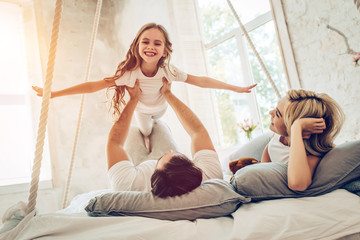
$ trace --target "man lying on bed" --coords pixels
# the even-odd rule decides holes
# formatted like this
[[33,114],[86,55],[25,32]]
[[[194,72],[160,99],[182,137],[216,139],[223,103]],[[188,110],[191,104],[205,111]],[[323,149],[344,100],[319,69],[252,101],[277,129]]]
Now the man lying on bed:
[[120,191],[150,191],[155,195],[164,198],[170,196],[178,196],[189,192],[196,188],[205,180],[215,178],[223,178],[221,167],[217,154],[207,131],[201,122],[191,110],[176,97],[172,94],[170,84],[163,78],[163,86],[161,92],[169,104],[173,109],[182,125],[191,138],[191,148],[193,161],[183,154],[169,150],[158,160],[148,160],[143,162],[137,166],[134,165],[124,147],[125,142],[128,134],[133,114],[141,94],[138,81],[133,88],[127,88],[130,98],[119,118],[114,124],[110,131],[107,146],[108,173],[113,190]]

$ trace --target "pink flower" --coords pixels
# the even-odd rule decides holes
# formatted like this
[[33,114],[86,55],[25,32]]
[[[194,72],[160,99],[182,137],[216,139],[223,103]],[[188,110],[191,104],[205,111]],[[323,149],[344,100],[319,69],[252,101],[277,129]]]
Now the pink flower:
[[360,52],[358,53],[357,54],[354,58],[353,56],[353,61],[357,67],[360,63],[359,59],[360,61]]
[[243,123],[238,123],[237,125],[239,126],[241,130],[245,132],[247,137],[248,137],[250,140],[251,136],[252,131],[256,128],[259,123],[253,123],[255,122],[251,119],[244,119]]

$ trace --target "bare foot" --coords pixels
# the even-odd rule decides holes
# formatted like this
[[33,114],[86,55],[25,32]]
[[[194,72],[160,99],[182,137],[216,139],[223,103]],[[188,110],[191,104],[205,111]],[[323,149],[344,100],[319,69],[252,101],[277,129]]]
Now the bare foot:
[[151,149],[149,136],[144,136],[144,140],[145,146],[149,153],[150,151],[151,153]]

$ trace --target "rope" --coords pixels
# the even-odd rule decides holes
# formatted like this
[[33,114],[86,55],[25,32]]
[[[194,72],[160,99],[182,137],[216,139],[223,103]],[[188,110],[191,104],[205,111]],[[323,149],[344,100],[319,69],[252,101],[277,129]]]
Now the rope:
[[263,62],[252,41],[247,32],[239,17],[234,8],[230,0],[227,0],[227,2],[231,10],[239,24],[241,29],[248,41],[250,45],[261,66],[272,86],[275,91],[276,94],[279,99],[281,98],[279,91],[276,86],[268,71]]
[[[76,150],[80,128],[83,110],[85,96],[83,93],[81,100],[80,108],[78,118],[75,137],[73,145],[73,147],[71,159],[69,169],[66,185],[64,194],[63,203],[62,207],[65,208],[67,205],[68,197],[70,189],[73,169]],[[89,50],[88,59],[85,78],[84,82],[87,82],[89,79],[89,75],[92,63],[95,42],[98,29],[102,3],[102,0],[98,0],[96,10],[95,16],[93,24],[92,34],[90,46]]]
[[56,4],[51,37],[47,67],[43,98],[42,97],[41,113],[39,123],[35,154],[34,163],[32,171],[32,177],[28,202],[26,214],[30,214],[35,209],[40,172],[44,142],[47,122],[48,112],[51,93],[51,88],[53,77],[58,36],[63,4],[62,0],[57,0]]

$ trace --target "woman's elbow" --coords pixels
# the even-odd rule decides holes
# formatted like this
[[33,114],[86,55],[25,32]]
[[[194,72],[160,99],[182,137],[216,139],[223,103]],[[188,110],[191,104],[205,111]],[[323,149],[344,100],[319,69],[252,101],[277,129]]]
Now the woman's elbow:
[[311,180],[310,182],[308,181],[304,182],[300,181],[288,181],[288,186],[291,190],[301,192],[307,190],[310,185],[311,185]]

